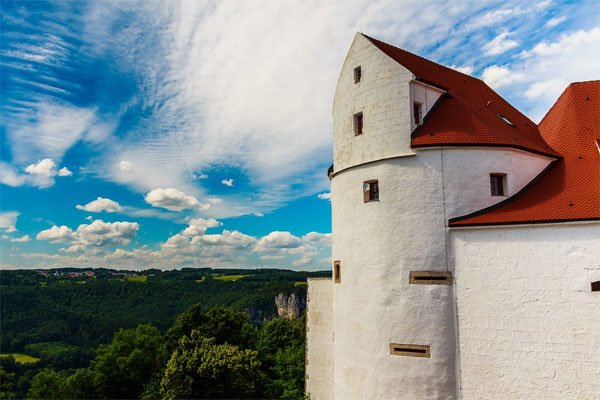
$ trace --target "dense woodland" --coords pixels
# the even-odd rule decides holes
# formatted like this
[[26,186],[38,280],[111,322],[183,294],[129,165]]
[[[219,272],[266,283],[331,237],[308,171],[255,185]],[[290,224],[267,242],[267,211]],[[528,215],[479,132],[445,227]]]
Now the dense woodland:
[[[20,270],[0,272],[1,329],[0,335],[2,398],[302,398],[304,379],[304,319],[288,320],[277,318],[274,298],[281,293],[305,297],[307,277],[326,274],[275,270],[235,270],[185,269],[178,271],[147,270],[140,272],[93,269],[93,276],[75,273],[74,268],[43,271]],[[24,354],[40,359],[35,362],[24,363],[12,354]]]

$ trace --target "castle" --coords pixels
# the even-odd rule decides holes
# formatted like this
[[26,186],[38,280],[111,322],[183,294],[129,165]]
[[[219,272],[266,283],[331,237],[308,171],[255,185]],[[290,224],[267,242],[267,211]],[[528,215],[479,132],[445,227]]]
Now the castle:
[[355,37],[341,71],[333,104],[333,165],[330,169],[333,248],[332,279],[309,279],[307,311],[306,390],[311,399],[597,399],[600,366],[600,81],[571,83],[537,126],[481,81],[359,33]]

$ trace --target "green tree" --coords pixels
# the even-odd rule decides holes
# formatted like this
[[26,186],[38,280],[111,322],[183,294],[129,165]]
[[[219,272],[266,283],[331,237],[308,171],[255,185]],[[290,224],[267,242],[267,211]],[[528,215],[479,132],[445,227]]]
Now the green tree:
[[15,374],[6,372],[2,366],[0,366],[0,399],[11,399],[15,398],[14,388],[14,384]]
[[36,375],[35,375],[31,381],[31,386],[27,394],[27,398],[32,399],[62,399],[69,398],[65,392],[66,375],[62,373],[58,373],[52,369],[44,368]]
[[162,336],[158,330],[150,325],[139,325],[136,329],[120,330],[114,335],[112,342],[108,345],[101,345],[98,350],[96,358],[91,362],[90,369],[93,375],[94,382],[100,396],[106,398],[139,398],[144,390],[144,385],[148,382],[157,374],[161,372],[167,358]]
[[161,382],[161,393],[163,397],[169,399],[192,398],[254,398],[259,395],[265,377],[260,368],[261,364],[256,351],[250,350],[243,350],[229,344],[217,344],[214,338],[206,338],[202,332],[193,330],[190,337],[186,336],[181,338],[176,349],[168,363],[164,376]]

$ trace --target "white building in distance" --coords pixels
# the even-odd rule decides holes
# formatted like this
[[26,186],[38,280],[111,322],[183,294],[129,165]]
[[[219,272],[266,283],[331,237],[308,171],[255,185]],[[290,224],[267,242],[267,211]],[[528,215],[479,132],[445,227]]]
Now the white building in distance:
[[309,279],[307,317],[306,391],[312,399],[599,399],[600,357],[600,80],[570,84],[538,126],[479,80],[358,33],[355,37],[339,76],[333,107],[334,163],[330,169],[333,247],[333,279]]

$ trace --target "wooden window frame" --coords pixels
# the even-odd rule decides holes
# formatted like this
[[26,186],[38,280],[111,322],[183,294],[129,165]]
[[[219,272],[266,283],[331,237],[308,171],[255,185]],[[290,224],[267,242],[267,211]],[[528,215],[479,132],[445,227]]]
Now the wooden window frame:
[[361,82],[362,74],[361,66],[358,66],[354,68],[354,83],[356,84]]
[[338,261],[334,261],[333,276],[334,274],[334,283],[341,283],[341,263],[338,259]]
[[[507,197],[507,174],[503,173],[490,173],[490,190],[491,196],[496,197]],[[497,186],[494,182],[496,180],[500,183]]]
[[440,285],[452,285],[453,281],[452,275],[450,272],[434,271],[410,271],[410,284]]
[[[375,201],[379,201],[380,196],[378,180],[371,180],[363,182],[363,199],[365,203]],[[368,184],[368,189],[367,187]]]
[[362,134],[363,133],[364,121],[363,113],[362,112],[358,112],[353,115],[353,125],[354,135],[357,136]]
[[402,344],[390,343],[390,355],[413,357],[430,358],[431,356],[430,350],[430,346],[420,345],[412,345]]

